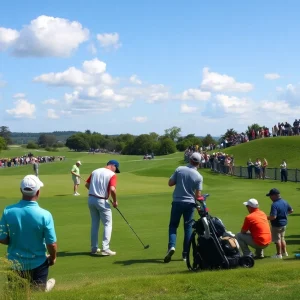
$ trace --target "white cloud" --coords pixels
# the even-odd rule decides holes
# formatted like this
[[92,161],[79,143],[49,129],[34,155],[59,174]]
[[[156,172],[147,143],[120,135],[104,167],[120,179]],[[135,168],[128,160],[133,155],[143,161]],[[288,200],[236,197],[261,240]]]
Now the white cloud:
[[139,85],[143,84],[142,83],[142,82],[138,77],[137,75],[132,75],[129,79],[131,83]]
[[242,114],[249,113],[250,110],[252,114],[255,107],[253,106],[251,101],[245,98],[240,98],[233,96],[229,96],[221,94],[217,94],[215,98],[216,98],[218,105],[222,107],[223,110],[227,113]]
[[15,117],[16,118],[35,118],[34,114],[36,110],[35,105],[30,103],[25,99],[17,99],[19,100],[15,101],[15,107],[12,109],[10,109],[6,110],[7,113]]
[[101,47],[104,48],[108,49],[112,48],[117,49],[121,47],[121,44],[119,40],[119,34],[117,33],[106,33],[102,34],[97,34],[97,39],[99,42]]
[[16,41],[19,37],[19,32],[15,30],[8,28],[6,28],[0,27],[0,51],[4,51],[5,50]]
[[17,93],[13,95],[13,98],[24,98],[27,96],[23,93]]
[[54,105],[58,104],[58,100],[54,99],[48,99],[44,101],[43,100],[43,104],[48,105]]
[[105,63],[101,61],[96,58],[92,59],[94,60],[86,61],[84,61],[83,65],[83,69],[86,73],[93,74],[98,74],[102,73],[106,71],[106,63]]
[[[277,115],[277,117],[279,117],[283,115],[286,117],[295,117],[299,120],[300,110],[300,106],[296,106],[292,107],[288,102],[284,101],[262,101],[260,105],[261,108],[267,112],[270,113]],[[280,122],[280,119],[276,120]]]
[[132,120],[138,123],[143,123],[147,121],[149,119],[147,117],[143,116],[139,116],[137,117],[133,117]]
[[201,84],[201,88],[205,90],[208,90],[218,92],[243,92],[245,93],[250,91],[253,89],[253,85],[249,83],[241,83],[237,82],[234,78],[229,76],[225,74],[220,74],[215,72],[211,72],[210,73],[209,68],[203,68],[203,78]]
[[15,30],[6,28],[1,28],[0,35],[0,49],[11,48],[13,55],[24,57],[30,56],[41,57],[65,57],[70,56],[72,52],[78,48],[80,44],[89,39],[89,30],[85,28],[78,22],[61,18],[57,18],[49,16],[42,15],[31,21],[29,25],[25,25],[19,32]]
[[47,112],[47,117],[50,119],[58,119],[59,117],[57,113],[56,113],[54,109],[48,109]]
[[268,73],[264,75],[264,78],[270,80],[275,80],[280,78],[281,76],[277,73]]
[[202,91],[198,89],[190,89],[186,90],[179,95],[177,97],[182,100],[192,100],[205,101],[209,100],[211,96],[211,92]]
[[189,106],[186,104],[182,104],[180,110],[181,113],[193,113],[197,111],[198,109],[197,107]]

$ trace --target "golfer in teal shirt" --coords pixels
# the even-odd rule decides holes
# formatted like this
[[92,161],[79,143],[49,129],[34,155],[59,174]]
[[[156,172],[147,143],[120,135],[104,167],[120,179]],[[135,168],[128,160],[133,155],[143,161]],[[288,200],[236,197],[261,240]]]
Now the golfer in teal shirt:
[[[5,207],[0,223],[0,243],[8,245],[7,253],[7,257],[12,263],[12,268],[22,277],[27,279],[35,286],[48,291],[53,288],[55,281],[53,278],[47,281],[49,265],[55,264],[56,260],[56,237],[53,219],[51,213],[41,208],[37,202],[40,193],[40,189],[43,185],[39,178],[33,175],[28,175],[22,180],[21,185],[22,199],[19,203]],[[49,257],[47,254],[48,249]]]

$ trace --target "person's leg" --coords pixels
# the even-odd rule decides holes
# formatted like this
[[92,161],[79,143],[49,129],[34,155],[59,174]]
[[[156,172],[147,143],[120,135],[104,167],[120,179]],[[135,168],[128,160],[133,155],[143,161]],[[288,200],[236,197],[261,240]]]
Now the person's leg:
[[280,234],[281,240],[281,254],[287,256],[286,244],[285,237],[285,233],[286,227],[282,227],[281,230]]
[[185,205],[183,213],[184,225],[184,232],[183,251],[182,255],[184,259],[187,255],[189,243],[192,233],[192,222],[188,222],[191,221],[193,219],[195,207],[194,208],[194,204],[190,203],[187,204],[183,204]]
[[35,288],[39,290],[44,291],[46,290],[46,287],[49,269],[49,264],[47,258],[46,260],[43,264],[36,268],[32,270],[31,271],[31,278],[34,289]]
[[91,223],[91,252],[97,252],[98,246],[98,237],[100,221],[100,216],[99,211],[97,205],[98,205],[97,201],[98,199],[94,197],[89,197],[88,201],[89,211],[90,209]]
[[109,246],[111,238],[112,230],[112,214],[110,206],[108,202],[109,201],[107,201],[100,199],[98,201],[100,216],[102,224],[103,222],[104,228],[102,244],[102,251],[105,251],[110,249]]
[[282,253],[281,234],[281,227],[271,227],[272,240],[274,243],[276,247],[276,254],[272,257],[275,258],[282,258]]
[[287,181],[287,170],[285,170],[284,175],[284,179],[286,183]]
[[283,182],[284,176],[283,174],[284,172],[282,169],[280,173],[281,173],[281,182]]
[[175,202],[173,202],[172,205],[170,218],[169,227],[169,238],[168,249],[172,248],[173,247],[175,248],[176,245],[177,229],[179,225],[181,216],[183,212],[182,211],[182,207],[181,203]]
[[251,234],[247,233],[239,233],[237,234],[236,235],[236,239],[237,239],[241,249],[243,253],[243,255],[250,255],[252,254],[249,248],[249,246],[250,246],[256,249],[257,247],[257,246],[254,242],[252,238]]

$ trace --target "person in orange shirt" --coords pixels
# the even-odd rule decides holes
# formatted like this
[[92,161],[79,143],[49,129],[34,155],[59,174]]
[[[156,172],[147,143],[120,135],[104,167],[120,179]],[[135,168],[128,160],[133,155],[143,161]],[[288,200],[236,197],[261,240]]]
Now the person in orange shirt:
[[259,209],[259,205],[257,200],[252,198],[247,201],[243,203],[246,207],[249,213],[245,218],[244,223],[242,227],[241,232],[236,235],[236,239],[238,240],[240,247],[244,255],[248,255],[253,256],[248,246],[250,246],[255,249],[255,254],[254,258],[263,258],[264,256],[263,250],[271,243],[271,232],[267,216],[264,212]]

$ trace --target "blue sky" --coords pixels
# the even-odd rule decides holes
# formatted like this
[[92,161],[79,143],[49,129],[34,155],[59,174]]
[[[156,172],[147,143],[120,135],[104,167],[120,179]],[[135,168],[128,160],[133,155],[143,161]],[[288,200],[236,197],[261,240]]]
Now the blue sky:
[[155,132],[162,134],[165,129],[175,126],[182,128],[182,134],[194,133],[198,135],[220,135],[229,127],[243,132],[250,124],[257,123],[271,127],[279,121],[293,122],[295,118],[300,119],[300,66],[299,17],[300,5],[299,1],[192,1],[130,1],[49,1],[6,1],[1,3],[0,16],[0,125],[6,125],[13,131],[33,132],[61,130],[84,130],[88,129],[106,134],[128,133],[137,134]]

